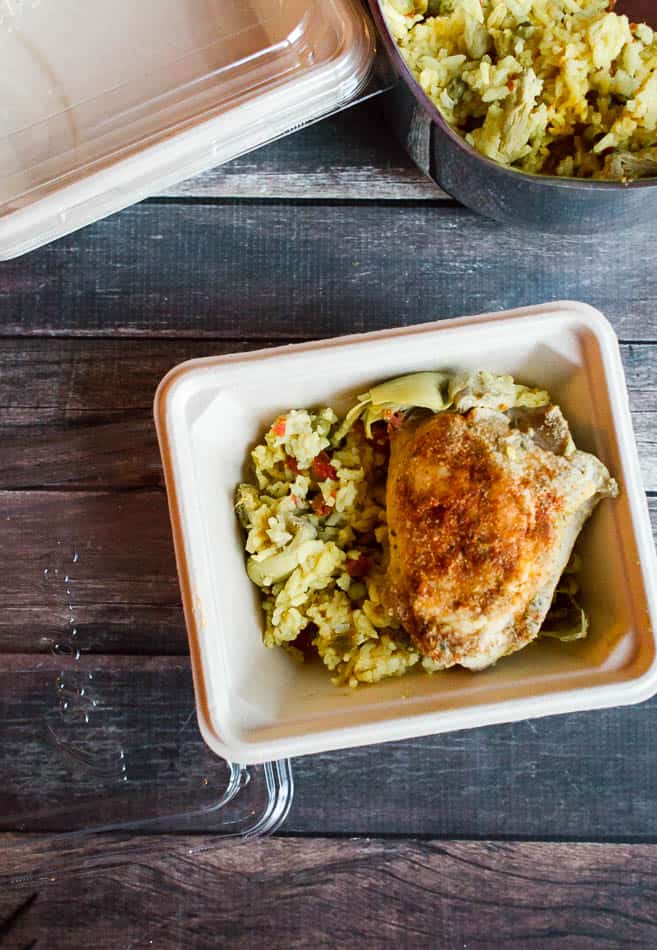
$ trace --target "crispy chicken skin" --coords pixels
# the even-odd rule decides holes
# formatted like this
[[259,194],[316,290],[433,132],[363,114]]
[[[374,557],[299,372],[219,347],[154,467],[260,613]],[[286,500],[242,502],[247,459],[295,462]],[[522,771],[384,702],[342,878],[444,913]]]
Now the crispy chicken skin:
[[521,648],[537,636],[577,536],[598,500],[617,491],[604,465],[592,455],[575,450],[559,408],[549,406],[538,429],[512,425],[508,416],[500,411],[476,408],[466,413],[446,412],[407,421],[392,437],[387,486],[387,506],[390,546],[388,607],[412,637],[420,650],[443,668],[456,664],[481,670],[505,655]]

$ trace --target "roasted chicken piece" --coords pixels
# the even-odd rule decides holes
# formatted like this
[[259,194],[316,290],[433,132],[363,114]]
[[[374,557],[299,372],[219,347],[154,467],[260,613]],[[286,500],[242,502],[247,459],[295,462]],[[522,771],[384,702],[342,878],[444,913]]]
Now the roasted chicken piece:
[[616,485],[603,464],[592,455],[575,449],[560,409],[549,405],[533,415],[482,408],[410,418],[392,435],[387,487],[387,507],[390,547],[388,574],[390,584],[388,608],[400,621],[422,652],[444,669],[456,664],[479,670],[526,645],[538,635],[556,587],[583,525],[600,498],[617,493]]

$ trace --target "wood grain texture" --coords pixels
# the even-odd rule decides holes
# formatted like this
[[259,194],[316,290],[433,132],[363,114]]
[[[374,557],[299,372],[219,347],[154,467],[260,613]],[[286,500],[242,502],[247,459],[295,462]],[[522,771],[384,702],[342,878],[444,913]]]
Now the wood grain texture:
[[[119,858],[92,868],[83,866],[92,851],[79,849],[80,871],[36,885],[6,889],[0,895],[0,915],[12,920],[10,946],[54,950],[116,950],[230,948],[308,948],[323,947],[384,948],[510,948],[564,950],[598,950],[602,947],[653,947],[657,941],[657,915],[654,898],[657,875],[656,846],[594,845],[386,841],[269,840],[214,850],[208,838],[169,838],[154,839],[132,838]],[[30,859],[28,841],[9,857],[11,865]],[[95,856],[102,844],[95,841]]]
[[[0,613],[0,654],[4,654],[0,660],[0,668],[4,668],[7,661],[6,654],[48,653],[72,627],[76,628],[79,649],[105,655],[120,654],[151,656],[184,655],[187,651],[187,640],[183,614],[181,605],[118,603],[79,603],[80,593],[70,584],[56,588],[54,584],[44,602],[31,606],[14,606],[7,604]],[[5,592],[6,599],[11,599],[11,592]],[[67,587],[72,591],[71,595],[66,594]]]
[[383,116],[380,101],[371,100],[203,174],[175,185],[162,194],[169,197],[188,198],[255,198],[280,199],[409,200],[436,201],[447,197],[411,160],[394,138]]
[[[236,340],[131,340],[19,339],[0,340],[0,465],[0,489],[58,488],[67,489],[137,488],[161,486],[162,476],[151,408],[155,389],[166,372],[181,360],[251,348],[268,341]],[[626,344],[621,346],[646,490],[657,491],[657,445],[654,422],[657,412],[657,346],[650,344]]]
[[277,203],[172,204],[146,203],[125,211],[0,268],[0,335],[204,337],[216,339],[301,339],[402,325],[565,298],[580,299],[602,308],[624,340],[657,341],[657,246],[648,230],[624,234],[621,241],[614,233],[546,240],[489,222],[459,207],[363,203],[314,205]]
[[296,799],[285,829],[290,833],[313,834],[319,827],[327,834],[371,835],[388,834],[473,838],[552,838],[575,841],[590,840],[657,841],[657,764],[654,753],[654,729],[657,701],[636,706],[552,717],[412,740],[294,760]]
[[78,604],[105,605],[109,614],[113,605],[154,605],[170,607],[179,603],[178,589],[165,493],[161,491],[84,493],[30,492],[0,493],[4,541],[0,549],[0,587],[4,604],[16,607],[47,605],[58,608],[71,606],[72,616]]
[[0,339],[0,439],[4,447],[0,459],[0,487],[25,489],[34,487],[129,488],[162,485],[162,475],[152,414],[153,397],[159,381],[174,364],[191,357],[231,352],[262,344],[239,340],[215,341],[26,339]]

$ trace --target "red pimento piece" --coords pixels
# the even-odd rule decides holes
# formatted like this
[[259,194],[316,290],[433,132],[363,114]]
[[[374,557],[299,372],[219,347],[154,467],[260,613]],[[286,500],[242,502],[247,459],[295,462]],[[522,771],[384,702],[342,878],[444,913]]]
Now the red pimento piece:
[[284,417],[279,417],[274,423],[271,428],[274,435],[278,437],[282,437],[285,436],[286,430],[286,421]]
[[295,474],[299,474],[300,470],[297,460],[293,456],[287,455],[286,458],[286,464],[289,469]]
[[394,412],[390,410],[386,410],[384,413],[384,417],[387,424],[387,429],[388,435],[398,430],[403,425],[403,414],[400,412]]
[[371,558],[365,555],[360,555],[357,559],[353,558],[349,558],[346,562],[345,569],[351,578],[361,578],[367,575],[371,569],[372,565],[372,561]]
[[322,494],[318,494],[312,499],[311,506],[315,514],[319,517],[325,517],[333,510],[326,502]]
[[311,464],[311,469],[312,473],[318,481],[324,481],[328,479],[337,480],[337,471],[330,462],[329,456],[323,451],[314,458]]

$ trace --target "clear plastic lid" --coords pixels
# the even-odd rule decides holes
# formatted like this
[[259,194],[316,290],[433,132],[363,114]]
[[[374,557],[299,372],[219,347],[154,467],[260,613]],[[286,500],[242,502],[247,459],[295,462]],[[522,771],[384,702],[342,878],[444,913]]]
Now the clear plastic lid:
[[12,257],[131,203],[182,178],[218,164],[341,107],[353,98],[366,82],[373,58],[371,26],[357,0],[160,0],[13,0],[0,8],[0,258]]
[[[217,847],[226,839],[272,833],[285,818],[292,799],[292,774],[286,760],[255,767],[228,763],[212,754],[201,739],[196,721],[191,671],[187,657],[92,656],[79,652],[73,627],[43,655],[4,654],[0,659],[0,831],[42,834],[30,850],[30,866],[15,862],[7,845],[0,880],[5,884],[36,874],[66,870],[74,859],[72,852],[81,832],[157,831],[201,831],[215,835]],[[106,837],[98,848],[98,856],[106,861],[112,850],[112,837]]]

